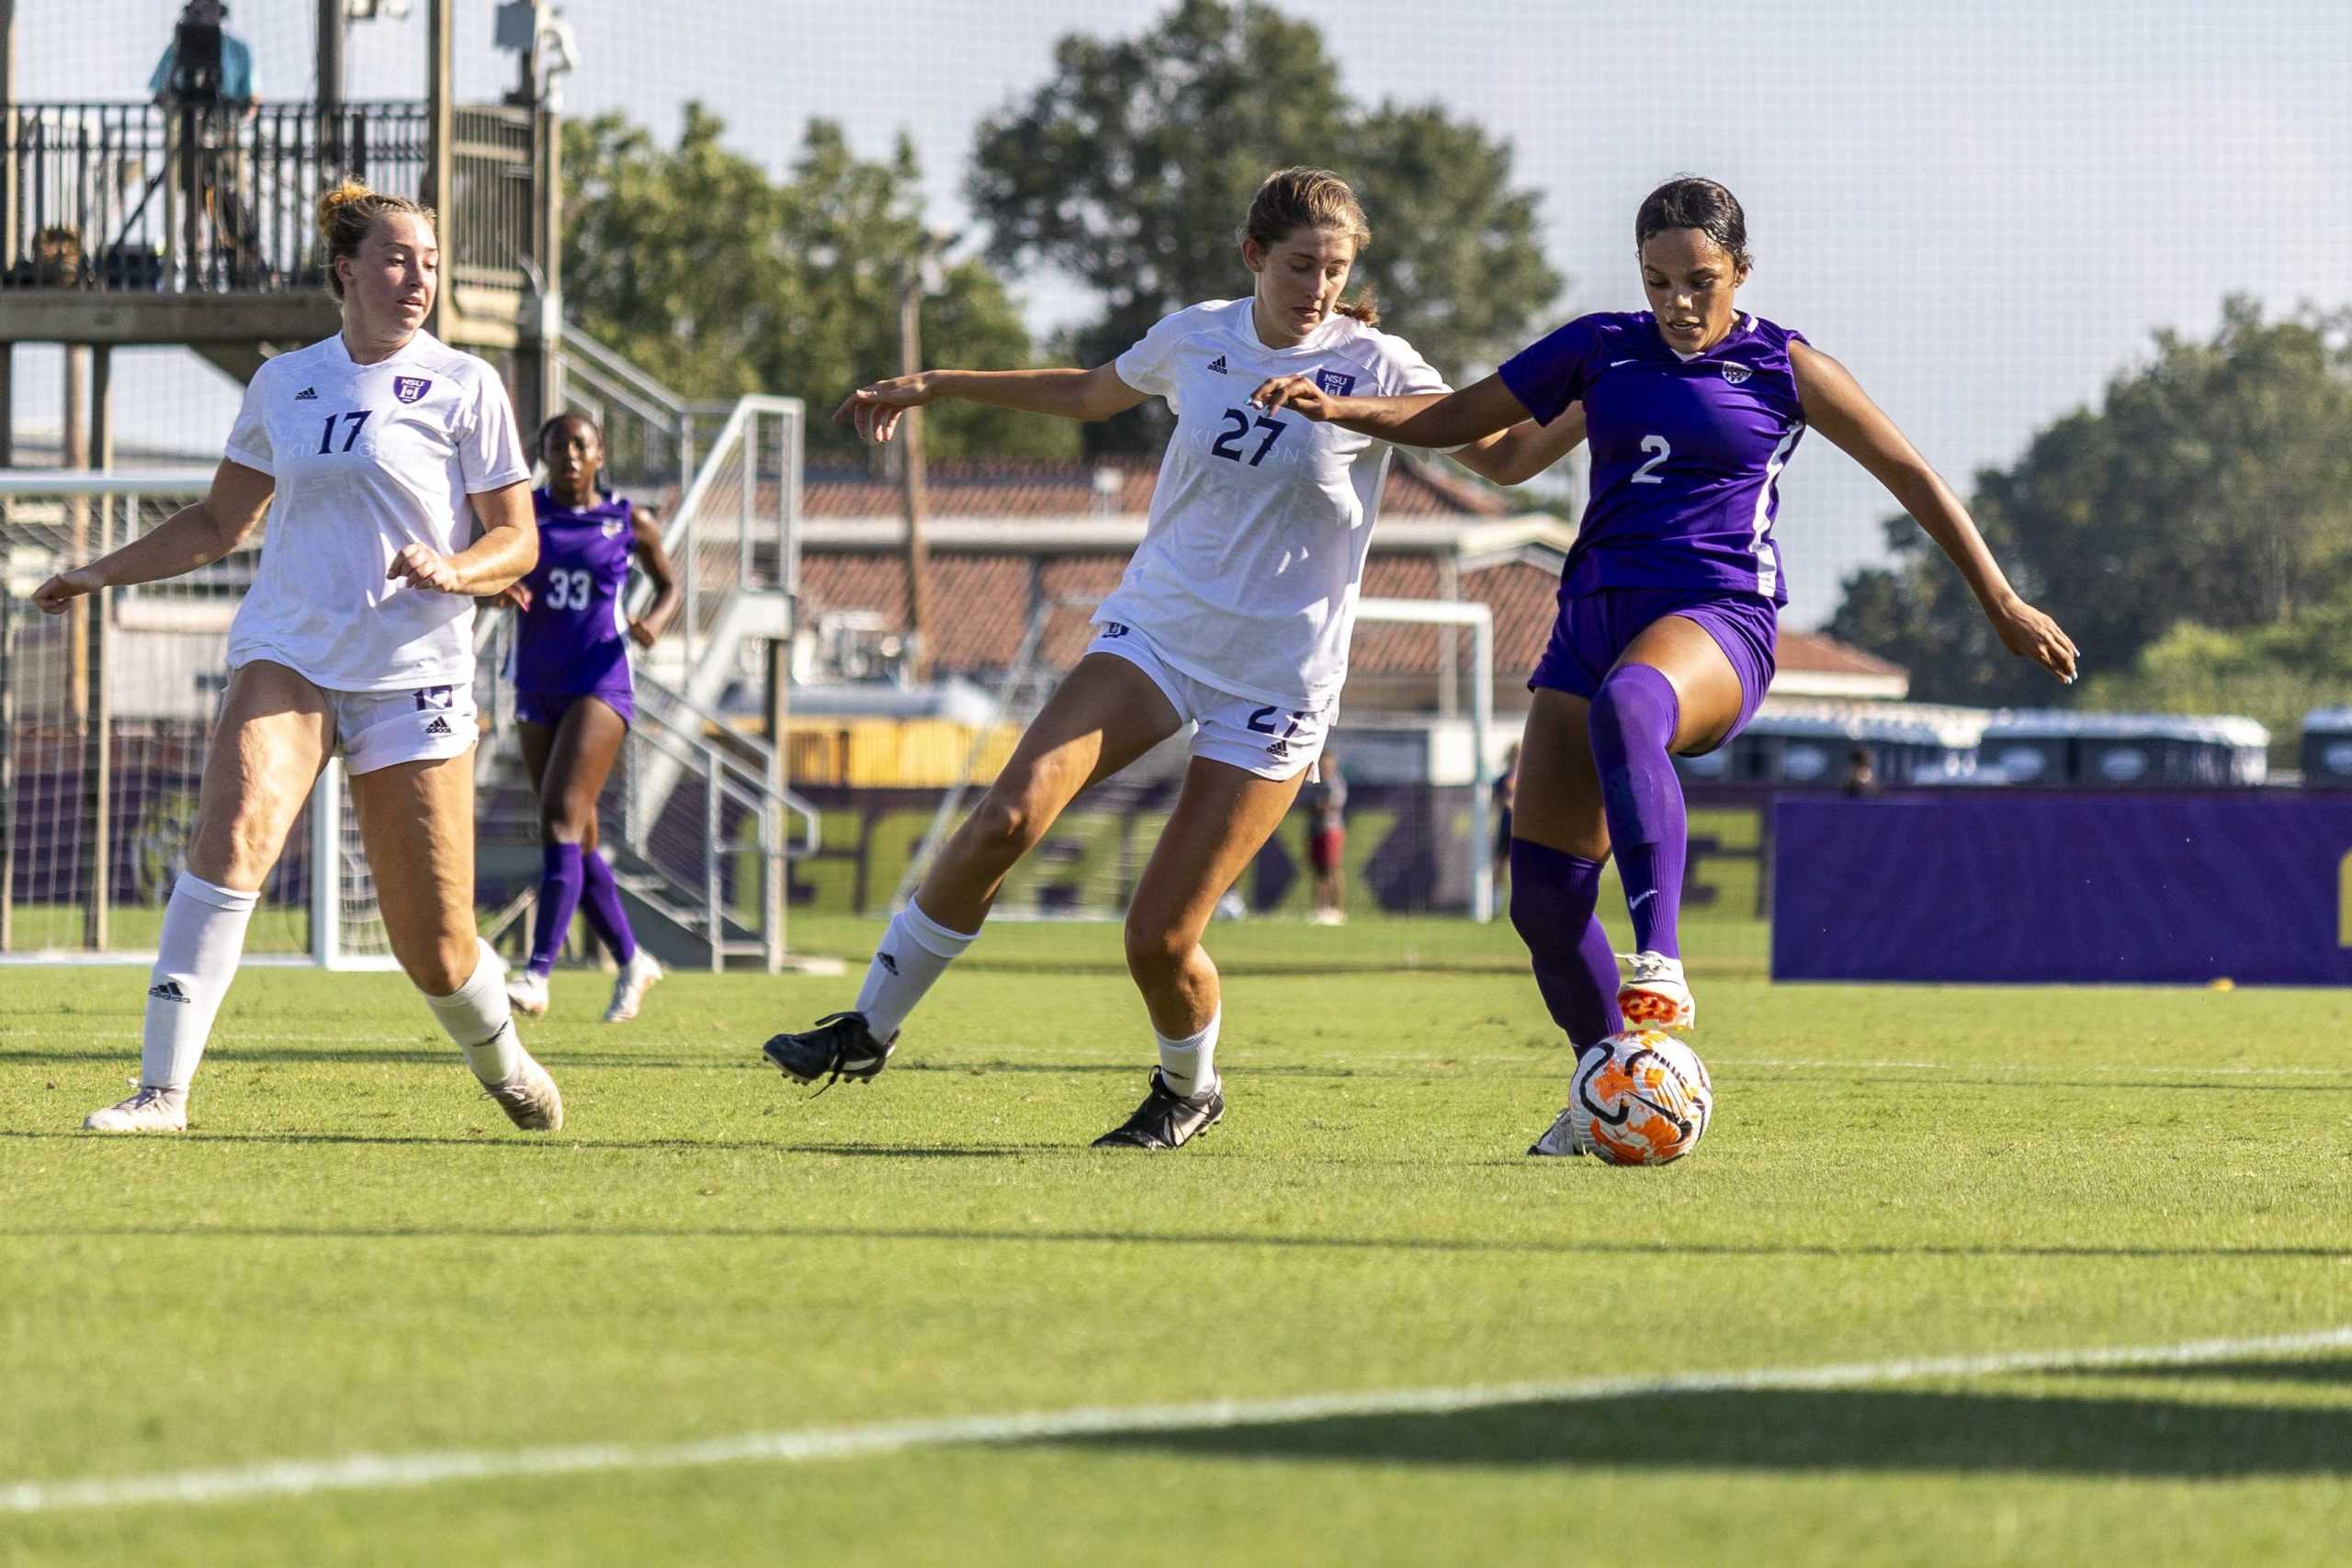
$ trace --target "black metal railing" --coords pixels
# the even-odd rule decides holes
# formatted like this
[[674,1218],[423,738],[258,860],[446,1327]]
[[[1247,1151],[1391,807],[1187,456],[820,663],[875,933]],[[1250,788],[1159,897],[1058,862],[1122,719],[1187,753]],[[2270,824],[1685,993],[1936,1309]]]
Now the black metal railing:
[[[153,104],[12,104],[0,108],[0,147],[12,209],[0,264],[0,288],[70,288],[139,292],[283,291],[323,284],[323,256],[315,232],[314,204],[321,191],[347,174],[386,192],[419,198],[428,182],[430,127],[426,106],[419,102],[347,103],[331,117],[302,104],[203,107]],[[522,169],[527,191],[530,159],[526,116]],[[473,180],[458,177],[460,201]]]

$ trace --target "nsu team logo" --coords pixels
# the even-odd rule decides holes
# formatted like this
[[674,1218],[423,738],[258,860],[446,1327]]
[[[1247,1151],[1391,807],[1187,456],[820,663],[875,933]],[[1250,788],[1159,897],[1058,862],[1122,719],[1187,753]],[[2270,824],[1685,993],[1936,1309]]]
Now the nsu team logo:
[[414,404],[428,391],[432,384],[431,378],[412,377],[399,377],[394,379],[393,389],[397,400],[403,404]]
[[1356,378],[1351,374],[1319,367],[1315,373],[1315,381],[1318,388],[1328,394],[1336,397],[1344,397],[1350,395]]
[[1752,371],[1748,366],[1725,361],[1722,367],[1723,378],[1730,384],[1736,386],[1742,384],[1750,378]]

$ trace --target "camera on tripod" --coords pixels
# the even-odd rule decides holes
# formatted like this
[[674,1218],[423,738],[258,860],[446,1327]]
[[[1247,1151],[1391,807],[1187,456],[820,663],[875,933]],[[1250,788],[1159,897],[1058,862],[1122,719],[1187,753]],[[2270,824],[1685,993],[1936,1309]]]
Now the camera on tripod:
[[222,103],[222,22],[227,7],[217,0],[189,0],[175,28],[173,67],[168,88],[169,96],[180,105],[211,108]]

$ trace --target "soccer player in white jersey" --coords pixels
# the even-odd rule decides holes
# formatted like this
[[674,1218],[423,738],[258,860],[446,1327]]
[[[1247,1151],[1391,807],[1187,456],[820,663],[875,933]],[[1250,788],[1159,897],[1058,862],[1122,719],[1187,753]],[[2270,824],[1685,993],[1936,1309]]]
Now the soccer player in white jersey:
[[[1387,469],[1388,447],[1332,426],[1252,408],[1249,393],[1274,374],[1311,375],[1338,393],[1439,392],[1446,384],[1405,341],[1379,331],[1368,303],[1341,299],[1369,226],[1349,186],[1328,171],[1293,167],[1264,180],[1243,225],[1240,254],[1255,283],[1248,298],[1206,302],[1169,315],[1114,362],[1091,369],[927,370],[854,391],[837,413],[871,440],[888,440],[903,412],[948,397],[1080,420],[1104,420],[1158,395],[1176,414],[1142,544],[1095,617],[1097,635],[884,935],[853,1010],[767,1042],[765,1055],[794,1079],[870,1079],[883,1069],[907,1016],[951,961],[973,942],[1006,875],[1079,794],[1193,723],[1189,771],[1125,916],[1125,953],[1158,1042],[1159,1062],[1141,1106],[1096,1146],[1172,1149],[1216,1122],[1226,1108],[1214,1055],[1223,1017],[1219,973],[1200,942],[1213,908],[1288,811],[1334,720],[1369,536]],[[1532,475],[1581,438],[1581,421],[1562,419],[1548,429],[1527,423],[1454,454],[1467,467],[1508,483]]]
[[164,917],[146,1010],[141,1079],[134,1096],[91,1114],[85,1125],[104,1132],[175,1132],[186,1128],[190,1083],[237,965],[255,898],[329,754],[343,752],[391,949],[477,1077],[518,1128],[552,1131],[563,1121],[558,1088],[515,1037],[500,959],[477,935],[473,904],[473,597],[497,593],[533,567],[537,547],[526,465],[505,390],[488,364],[423,332],[440,279],[434,215],[413,202],[347,183],[320,198],[319,220],[344,322],[336,336],[268,360],[253,378],[209,495],[120,549],[44,582],[36,602],[52,615],[85,592],[174,577],[225,557],[271,512],[261,567],[229,635],[231,679],[205,764],[198,820]]

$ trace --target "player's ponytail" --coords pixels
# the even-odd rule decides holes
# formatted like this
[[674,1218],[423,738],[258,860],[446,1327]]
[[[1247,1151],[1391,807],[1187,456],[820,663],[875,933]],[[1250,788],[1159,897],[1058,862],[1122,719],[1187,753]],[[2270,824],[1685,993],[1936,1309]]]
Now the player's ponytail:
[[[1364,212],[1347,181],[1329,170],[1297,165],[1268,175],[1252,199],[1239,238],[1255,241],[1262,249],[1271,250],[1301,228],[1332,228],[1346,233],[1354,243],[1359,254],[1370,245],[1373,237]],[[1367,326],[1377,325],[1379,317],[1372,290],[1368,287],[1333,307],[1337,313],[1353,318]]]
[[327,250],[326,264],[331,288],[339,299],[345,288],[334,269],[337,260],[355,256],[378,220],[396,213],[411,214],[437,228],[437,220],[433,210],[409,198],[371,190],[362,183],[347,179],[319,196],[316,208],[319,234]]

